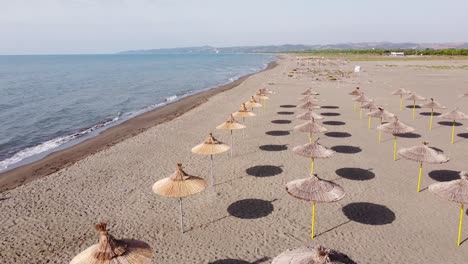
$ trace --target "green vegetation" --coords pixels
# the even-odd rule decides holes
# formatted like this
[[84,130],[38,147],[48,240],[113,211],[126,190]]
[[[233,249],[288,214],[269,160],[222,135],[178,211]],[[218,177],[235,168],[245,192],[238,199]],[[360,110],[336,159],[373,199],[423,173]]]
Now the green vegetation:
[[[424,50],[416,49],[396,49],[392,50],[382,49],[352,49],[348,50],[312,50],[299,52],[306,54],[355,54],[378,55],[390,55],[391,52],[403,52],[407,55],[414,55],[437,56],[468,56],[468,49],[422,49]],[[296,51],[292,53],[297,53]]]

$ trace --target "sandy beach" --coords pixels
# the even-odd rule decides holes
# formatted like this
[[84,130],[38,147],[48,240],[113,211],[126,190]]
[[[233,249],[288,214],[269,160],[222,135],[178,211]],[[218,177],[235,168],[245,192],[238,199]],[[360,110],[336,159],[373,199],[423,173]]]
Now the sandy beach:
[[[189,103],[172,104],[165,110],[138,117],[112,141],[85,143],[55,155],[55,165],[34,164],[14,170],[7,180],[3,174],[0,178],[0,263],[67,263],[77,254],[97,241],[96,223],[106,221],[114,237],[139,239],[148,242],[156,252],[152,263],[179,264],[205,263],[228,264],[268,263],[281,252],[310,243],[323,245],[343,252],[357,263],[440,263],[463,264],[468,258],[468,223],[464,228],[461,247],[456,246],[459,205],[438,198],[426,189],[431,183],[458,178],[458,171],[467,170],[466,151],[468,147],[468,121],[461,121],[454,144],[450,144],[451,125],[435,118],[433,131],[428,131],[429,117],[421,114],[429,109],[417,109],[416,119],[412,120],[411,109],[399,110],[399,97],[390,94],[394,89],[405,88],[428,98],[433,97],[451,110],[457,107],[463,112],[468,113],[468,99],[457,96],[468,91],[467,60],[364,61],[342,64],[331,61],[321,65],[297,66],[295,56],[283,55],[277,66],[245,78],[221,90],[216,90],[207,101],[205,93]],[[192,154],[190,149],[203,141],[209,132],[222,141],[229,143],[229,133],[214,129],[220,124],[258,89],[266,87],[275,92],[267,102],[266,109],[256,110],[257,116],[246,120],[245,136],[235,130],[234,156],[230,158],[228,153],[214,156],[215,186],[184,200],[187,231],[182,235],[179,229],[177,200],[159,197],[150,190],[154,182],[171,174],[180,160],[188,173],[209,179],[209,157]],[[310,160],[293,154],[292,148],[308,142],[308,135],[293,130],[293,126],[304,123],[294,117],[304,111],[298,108],[300,93],[311,87],[320,93],[318,97],[323,108],[318,111],[326,117],[321,123],[330,131],[319,136],[321,144],[337,151],[334,157],[316,162],[316,172],[320,177],[340,184],[348,195],[337,203],[317,205],[316,239],[310,241],[311,204],[291,197],[284,189],[287,182],[308,176]],[[392,160],[392,136],[384,134],[382,144],[377,143],[377,120],[372,120],[372,129],[367,130],[367,118],[359,119],[359,112],[354,112],[352,97],[347,94],[357,86],[386,109],[398,115],[401,121],[417,129],[412,137],[398,138],[398,148],[414,146],[428,140],[431,146],[441,149],[450,159],[449,163],[424,166],[421,193],[416,192],[418,164],[404,159]],[[361,73],[351,73],[356,65],[361,65]],[[291,77],[287,76],[295,67],[300,69]],[[344,73],[343,77],[337,74],[337,69]],[[329,75],[335,76],[338,80],[330,80]],[[413,103],[405,100],[405,106]]]

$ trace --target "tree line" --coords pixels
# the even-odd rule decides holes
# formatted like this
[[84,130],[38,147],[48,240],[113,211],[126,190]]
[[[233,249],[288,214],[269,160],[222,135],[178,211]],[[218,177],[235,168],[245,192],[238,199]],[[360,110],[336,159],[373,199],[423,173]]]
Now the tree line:
[[390,55],[391,52],[404,52],[405,55],[433,55],[456,56],[468,56],[468,49],[351,49],[347,50],[314,50],[300,51],[300,53],[316,53],[325,54],[323,53],[330,54],[360,54],[381,55]]

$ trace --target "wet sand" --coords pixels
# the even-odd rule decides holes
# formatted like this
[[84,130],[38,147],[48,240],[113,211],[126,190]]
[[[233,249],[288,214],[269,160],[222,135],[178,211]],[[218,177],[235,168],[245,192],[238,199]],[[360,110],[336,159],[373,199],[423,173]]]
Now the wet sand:
[[[316,237],[313,242],[341,251],[358,263],[465,263],[468,256],[468,225],[464,229],[461,247],[456,246],[459,205],[439,199],[426,190],[431,183],[457,178],[457,171],[468,170],[465,153],[468,147],[467,120],[457,127],[456,144],[450,144],[450,127],[436,118],[433,131],[428,131],[429,117],[418,112],[416,120],[412,120],[410,108],[400,111],[398,97],[389,94],[395,89],[406,88],[426,97],[433,97],[450,108],[459,107],[461,111],[468,112],[468,99],[456,96],[467,91],[468,75],[465,68],[446,68],[433,66],[466,65],[466,61],[379,61],[339,64],[327,62],[319,66],[308,66],[316,71],[287,76],[297,66],[295,58],[287,56],[272,69],[250,76],[236,87],[210,97],[203,103],[170,120],[148,128],[135,136],[125,135],[126,139],[82,159],[56,172],[0,194],[1,225],[0,230],[0,258],[2,263],[65,263],[98,239],[92,225],[100,221],[107,221],[115,237],[140,239],[149,243],[155,251],[154,263],[204,263],[227,264],[270,263],[274,257],[289,248],[295,248],[310,242],[311,204],[290,197],[284,189],[288,181],[308,177],[309,160],[294,154],[291,148],[308,142],[308,135],[293,130],[294,126],[303,123],[294,117],[304,111],[297,108],[300,93],[310,86],[320,92],[321,113],[326,116],[322,123],[330,132],[320,135],[320,143],[337,151],[334,157],[316,162],[316,171],[320,177],[341,184],[347,193],[343,200],[330,204],[317,204]],[[154,182],[167,176],[175,170],[177,162],[181,161],[188,173],[209,179],[209,157],[192,154],[190,149],[201,142],[210,131],[222,141],[229,142],[229,133],[213,129],[221,123],[258,89],[269,83],[268,88],[276,92],[267,103],[266,110],[256,110],[258,116],[246,120],[247,127],[244,139],[241,132],[235,134],[234,158],[230,158],[228,153],[214,156],[216,185],[199,194],[185,199],[186,232],[182,235],[179,230],[177,200],[163,198],[152,193],[151,187]],[[372,130],[367,130],[367,119],[360,119],[358,112],[353,112],[353,102],[348,94],[356,86],[360,86],[370,97],[390,111],[398,114],[402,121],[416,128],[414,136],[398,139],[398,148],[420,144],[424,140],[445,152],[451,159],[448,163],[424,166],[421,193],[416,192],[418,164],[402,159],[392,161],[392,136],[384,135],[382,144],[377,144],[376,119],[372,123]],[[349,74],[356,64],[361,65],[363,72]],[[339,77],[335,70],[341,70],[346,77]],[[329,75],[335,76],[338,80],[331,81]]]

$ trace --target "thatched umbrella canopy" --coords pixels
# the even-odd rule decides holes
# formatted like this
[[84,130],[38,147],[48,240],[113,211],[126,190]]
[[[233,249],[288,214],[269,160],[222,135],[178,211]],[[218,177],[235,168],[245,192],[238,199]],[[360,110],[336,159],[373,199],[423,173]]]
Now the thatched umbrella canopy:
[[424,101],[427,99],[415,93],[410,93],[408,97],[405,98],[405,100],[409,100],[413,101],[413,120],[415,119],[416,105],[416,101]]
[[106,229],[107,223],[100,223],[95,226],[96,230],[100,233],[99,238],[99,242],[89,247],[80,253],[71,260],[70,264],[119,264],[123,263],[132,264],[150,264],[153,256],[153,250],[148,244],[142,241],[127,239],[119,240],[110,235]]
[[[369,117],[375,117],[380,119],[380,125],[382,125],[383,121],[383,120],[387,120],[394,117],[395,115],[381,107],[378,107],[377,109],[369,113],[368,114]],[[381,143],[381,138],[382,132],[383,131],[379,130],[378,135],[378,142]]]
[[269,90],[269,89],[265,87],[260,89],[262,94],[273,94],[273,91]]
[[377,129],[385,133],[393,134],[394,138],[393,151],[394,160],[396,160],[397,154],[397,135],[401,134],[405,134],[409,133],[414,132],[415,129],[405,124],[400,121],[399,120],[397,116],[394,116],[394,120],[388,123],[378,126]]
[[244,103],[242,103],[241,106],[241,108],[236,112],[232,114],[234,118],[235,117],[239,117],[243,118],[243,122],[245,122],[245,117],[251,117],[256,116],[256,114],[246,108],[246,104]]
[[429,186],[429,191],[440,197],[440,198],[458,203],[461,205],[460,212],[460,216],[458,236],[457,244],[460,245],[463,222],[464,208],[464,204],[468,204],[468,176],[467,172],[463,171],[460,173],[461,179],[452,181],[446,182],[435,183]]
[[393,95],[399,95],[400,99],[400,110],[404,109],[403,108],[403,95],[406,95],[410,93],[410,91],[408,91],[402,88],[401,88],[399,89],[398,89],[392,92]]
[[447,108],[438,102],[433,99],[435,98],[430,98],[430,101],[424,104],[421,104],[420,107],[423,108],[430,108],[431,110],[430,121],[430,125],[429,130],[432,130],[433,118],[434,113],[434,109],[445,109]]
[[452,136],[451,143],[454,144],[455,130],[455,125],[457,120],[466,120],[468,119],[468,115],[458,110],[458,108],[456,108],[456,109],[443,114],[437,117],[439,118],[448,120],[453,121],[452,132]]
[[308,143],[304,145],[298,146],[293,148],[293,152],[296,154],[304,157],[311,158],[311,173],[315,173],[314,172],[315,159],[321,159],[328,158],[334,155],[335,151],[325,147],[322,145],[318,143],[319,138],[318,138],[312,143]]
[[313,88],[308,88],[306,91],[301,93],[301,95],[309,96],[312,95],[319,95],[319,93],[313,90],[311,89]]
[[[374,110],[377,109],[378,109],[379,106],[376,105],[372,99],[371,101],[364,103],[361,107],[361,109],[365,109],[369,110],[369,113]],[[371,122],[372,116],[368,115],[368,129],[372,128],[371,127]]]
[[263,105],[265,111],[266,109],[266,100],[270,99],[269,98],[262,90],[263,89],[258,89],[254,97],[258,100],[263,100]]
[[299,98],[299,101],[304,102],[312,101],[313,102],[319,102],[319,99],[312,95],[308,95],[306,96],[305,96],[301,98]]
[[180,222],[181,232],[184,233],[183,226],[184,226],[183,221],[184,214],[183,213],[182,198],[196,194],[202,191],[206,188],[206,181],[201,178],[187,174],[182,168],[182,164],[178,162],[176,171],[166,178],[164,178],[156,182],[152,187],[153,192],[164,197],[175,198],[179,198],[180,214]]
[[233,137],[233,130],[245,129],[246,127],[246,126],[240,123],[235,120],[232,114],[231,114],[225,122],[216,127],[216,129],[227,130],[231,131],[230,132],[231,142],[231,156],[232,158],[233,144],[234,144]]
[[307,122],[300,125],[294,127],[294,130],[302,132],[309,133],[310,144],[312,142],[313,134],[316,133],[323,133],[328,131],[326,128],[320,125],[316,122],[314,118],[312,118]]
[[245,102],[245,106],[248,107],[250,107],[253,112],[253,108],[258,108],[262,107],[262,104],[258,103],[254,97],[255,96],[251,96],[249,101]]
[[316,203],[329,203],[338,201],[344,198],[345,194],[344,189],[339,185],[333,182],[320,179],[316,174],[312,174],[309,178],[294,180],[286,184],[286,191],[292,196],[298,199],[309,201],[313,203],[312,210],[312,222],[311,239],[314,239],[315,217],[315,207]]
[[320,105],[316,102],[310,101],[309,101],[305,102],[306,103],[300,105],[299,108],[311,110],[314,109],[320,109]]
[[282,253],[273,259],[272,264],[356,264],[345,255],[337,251],[320,246],[307,245],[293,250],[288,250]]
[[372,101],[372,99],[368,97],[363,93],[360,93],[362,94],[352,99],[356,102],[359,102],[360,104],[360,117],[362,120],[362,107],[364,103],[367,103]]
[[296,116],[297,119],[306,120],[311,120],[311,118],[312,118],[316,120],[321,120],[325,118],[326,117],[322,116],[319,114],[310,109],[308,111],[303,113]]
[[423,163],[436,164],[445,163],[449,161],[449,158],[435,150],[429,147],[428,146],[428,142],[423,142],[423,144],[416,146],[408,148],[399,149],[398,154],[403,158],[418,162],[420,165],[418,179],[417,191],[420,192],[420,187],[421,179],[422,175]]
[[[349,93],[349,95],[356,96],[360,96],[362,94],[362,90],[361,92],[360,87],[356,87],[353,91]],[[355,100],[354,104],[353,111],[356,111],[356,106],[357,102]]]
[[229,150],[230,146],[220,141],[213,137],[212,133],[209,133],[208,137],[205,140],[205,141],[196,146],[191,149],[192,153],[203,155],[209,155],[210,157],[210,170],[211,186],[215,185],[214,184],[213,171],[213,155],[223,153]]

